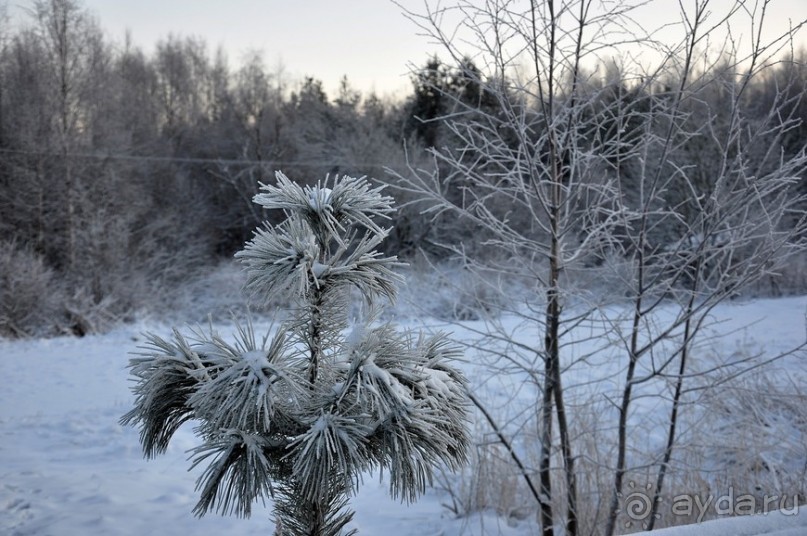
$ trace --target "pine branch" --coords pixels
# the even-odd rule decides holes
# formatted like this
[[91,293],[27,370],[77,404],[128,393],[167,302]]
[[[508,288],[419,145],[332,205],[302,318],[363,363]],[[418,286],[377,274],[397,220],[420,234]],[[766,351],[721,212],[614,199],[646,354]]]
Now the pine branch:
[[194,457],[191,470],[212,456],[216,457],[207,467],[197,481],[196,491],[201,490],[201,497],[193,511],[199,517],[212,510],[222,514],[235,514],[240,517],[249,517],[253,502],[258,499],[262,500],[273,493],[271,478],[273,472],[271,460],[263,452],[270,446],[276,446],[265,435],[249,434],[233,429],[229,429],[210,436],[206,442],[192,451]]
[[353,225],[359,225],[377,234],[381,234],[381,228],[373,221],[373,217],[387,218],[393,211],[391,197],[380,195],[384,187],[371,188],[369,182],[363,178],[344,177],[335,180],[330,189],[327,180],[314,187],[308,186],[302,187],[289,180],[281,171],[275,173],[277,186],[261,184],[261,189],[265,192],[255,196],[254,201],[267,209],[282,209],[288,213],[300,215],[307,223],[316,236],[322,239],[322,243],[327,243],[326,238],[333,238],[340,241],[340,235]]
[[195,417],[194,410],[188,401],[199,385],[217,374],[221,367],[221,361],[203,353],[197,353],[180,333],[174,329],[175,344],[152,334],[146,336],[150,339],[138,356],[130,361],[131,374],[138,379],[133,390],[136,396],[135,407],[120,419],[122,425],[141,426],[140,439],[146,457],[151,458],[165,452],[170,440],[181,425]]

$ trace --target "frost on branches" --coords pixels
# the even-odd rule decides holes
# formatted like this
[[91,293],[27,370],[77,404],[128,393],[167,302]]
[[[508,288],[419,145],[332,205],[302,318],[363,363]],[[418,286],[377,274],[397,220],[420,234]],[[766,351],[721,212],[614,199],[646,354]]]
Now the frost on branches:
[[248,517],[254,501],[273,497],[277,534],[338,535],[354,514],[347,506],[365,471],[379,469],[387,474],[392,496],[413,502],[424,490],[439,464],[454,469],[465,463],[468,441],[466,379],[447,363],[461,352],[442,335],[427,336],[398,332],[391,325],[374,323],[374,313],[351,328],[348,319],[351,289],[356,289],[371,312],[381,299],[394,300],[399,277],[393,271],[398,258],[384,256],[375,250],[389,232],[374,221],[391,214],[393,200],[361,178],[344,177],[312,187],[300,187],[278,171],[276,185],[264,185],[254,201],[269,209],[282,209],[287,217],[283,223],[258,229],[254,237],[237,256],[248,268],[248,288],[259,296],[286,299],[293,305],[287,321],[258,341],[251,326],[239,327],[233,343],[214,333],[197,330],[187,337],[176,330],[169,341],[153,335],[129,365],[135,378],[135,407],[122,418],[122,423],[139,426],[144,454],[150,458],[165,451],[173,434],[184,422],[193,420],[202,443],[192,451],[194,465],[207,464],[196,485],[202,496],[194,511],[199,516],[211,511]]

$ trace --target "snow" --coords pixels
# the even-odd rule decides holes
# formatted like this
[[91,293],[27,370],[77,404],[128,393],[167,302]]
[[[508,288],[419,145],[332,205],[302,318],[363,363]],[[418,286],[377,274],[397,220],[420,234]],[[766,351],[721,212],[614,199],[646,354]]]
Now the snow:
[[[28,340],[0,340],[0,465],[0,534],[9,536],[140,535],[158,533],[166,536],[207,535],[246,535],[271,533],[271,508],[256,503],[251,519],[210,515],[198,520],[191,513],[198,497],[193,487],[203,468],[187,472],[189,451],[199,444],[189,423],[175,435],[167,453],[152,460],[143,460],[137,430],[119,425],[118,419],[131,408],[133,399],[126,367],[130,355],[145,340],[139,333],[146,329],[168,338],[169,325],[128,325],[101,336]],[[442,491],[431,489],[414,505],[405,505],[388,498],[387,484],[370,475],[352,502],[356,515],[351,525],[365,535],[384,533],[388,536],[486,534],[520,536],[540,533],[534,519],[517,520],[500,517],[490,511],[457,519],[440,505],[451,501]],[[722,320],[721,330],[736,331],[724,344],[728,349],[741,344],[775,353],[804,340],[807,297],[724,304],[713,313]],[[753,536],[757,535],[792,536],[807,534],[807,514],[787,515],[772,511],[766,515],[730,518],[658,531],[661,536],[723,535]],[[501,393],[503,407],[518,399],[519,386],[503,378],[486,384],[471,362],[462,364],[473,385],[484,385],[491,397]],[[789,377],[804,386],[807,364],[801,355],[777,364]],[[465,338],[474,336],[455,325],[449,328]],[[257,364],[263,362],[257,354],[246,356]],[[231,333],[229,326],[218,326],[220,333]],[[255,325],[258,332],[270,325]]]
[[324,187],[318,185],[308,191],[308,203],[311,209],[317,212],[328,211],[332,210],[331,204],[331,197],[332,191],[330,188]]
[[271,367],[265,350],[254,350],[245,352],[242,356],[242,359],[248,364],[254,376],[261,379],[263,381],[265,378],[264,369]]
[[779,536],[804,536],[807,532],[807,512],[799,512],[797,515],[793,509],[786,509],[782,511],[775,511],[760,515],[729,518],[703,522],[698,524],[662,529],[653,532],[654,535],[663,536],[758,536],[762,535]]
[[320,261],[314,261],[311,267],[311,271],[315,279],[321,279],[330,270],[330,266],[319,262]]
[[427,369],[424,379],[422,380],[424,385],[434,393],[446,398],[450,398],[452,395],[451,382],[448,374],[443,371],[431,369]]

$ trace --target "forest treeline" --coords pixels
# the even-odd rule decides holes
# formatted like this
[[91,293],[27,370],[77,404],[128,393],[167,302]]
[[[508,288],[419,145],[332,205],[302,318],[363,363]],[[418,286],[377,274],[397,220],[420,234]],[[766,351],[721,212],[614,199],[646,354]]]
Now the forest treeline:
[[[385,167],[405,173],[407,166],[439,166],[429,156],[429,147],[462,148],[462,142],[444,123],[475,113],[497,114],[497,101],[485,89],[492,81],[469,60],[450,65],[435,57],[423,59],[423,68],[412,74],[412,93],[396,101],[356,90],[345,77],[336,95],[330,98],[314,76],[292,81],[279,69],[268,69],[260,53],[251,53],[235,68],[222,51],[212,52],[203,39],[166,36],[149,55],[126,39],[113,41],[106,37],[99,22],[76,0],[34,1],[28,20],[20,26],[0,25],[0,321],[0,334],[16,336],[56,330],[84,333],[146,306],[169,306],[167,289],[240,249],[266,215],[251,201],[260,181],[269,182],[278,168],[293,179],[311,183],[342,173],[389,181]],[[744,120],[752,123],[776,108],[783,121],[793,121],[786,137],[773,141],[784,159],[803,150],[807,136],[807,68],[804,55],[771,66],[747,93]],[[599,140],[612,137],[627,145],[648,132],[641,112],[664,98],[665,85],[622,78],[615,65],[587,76],[591,97],[588,109],[593,115],[619,101],[623,115],[612,129],[602,122],[588,135]],[[440,256],[446,243],[479,248],[479,237],[468,222],[420,216],[415,198],[405,191],[396,192],[390,191],[403,207],[390,222],[393,228],[387,247],[405,259],[421,251]],[[689,139],[675,148],[692,163],[707,192],[713,164],[709,136]],[[718,83],[699,105],[716,114],[724,102]],[[615,162],[601,171],[630,182],[633,171],[629,163]],[[449,195],[462,196],[462,175],[447,173],[444,186]],[[706,85],[724,75],[719,63],[696,82]],[[679,203],[694,192],[669,191],[670,203]],[[807,193],[803,171],[798,193]],[[701,110],[693,109],[689,120],[696,121]],[[499,80],[496,87],[507,88],[508,80]],[[502,199],[501,210],[511,210]]]

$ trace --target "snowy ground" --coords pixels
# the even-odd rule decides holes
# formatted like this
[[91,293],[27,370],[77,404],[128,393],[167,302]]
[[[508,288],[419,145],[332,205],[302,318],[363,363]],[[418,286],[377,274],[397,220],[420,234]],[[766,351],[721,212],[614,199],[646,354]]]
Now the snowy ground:
[[[187,472],[186,450],[197,445],[190,425],[176,435],[167,454],[149,462],[142,458],[136,430],[119,426],[118,418],[132,406],[126,367],[129,353],[143,340],[139,333],[146,329],[167,334],[169,326],[138,324],[98,336],[17,341],[0,340],[0,376],[4,381],[0,394],[0,534],[5,535],[182,535],[242,535],[271,533],[268,508],[257,508],[249,520],[210,515],[200,520],[190,514],[197,498],[193,488],[197,474]],[[387,498],[385,485],[370,477],[352,504],[357,512],[353,525],[362,534],[383,534],[387,536],[483,534],[537,535],[537,527],[532,521],[507,522],[490,513],[461,519],[452,518],[440,504],[447,498],[432,490],[415,505],[404,506]],[[726,320],[725,326],[740,327],[758,319],[755,325],[734,335],[736,341],[751,340],[774,351],[804,341],[807,297],[724,305],[714,315]],[[667,536],[726,534],[791,536],[807,534],[807,513],[724,519],[658,533]],[[795,379],[803,386],[807,365],[803,356],[787,365]]]

